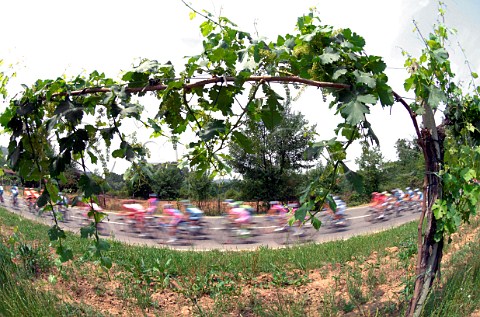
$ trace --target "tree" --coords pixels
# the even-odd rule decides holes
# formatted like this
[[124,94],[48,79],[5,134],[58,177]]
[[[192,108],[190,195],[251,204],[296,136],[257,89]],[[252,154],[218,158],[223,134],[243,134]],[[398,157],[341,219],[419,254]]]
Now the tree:
[[216,192],[214,183],[211,177],[205,174],[198,175],[195,171],[190,171],[187,175],[185,181],[181,190],[182,195],[187,197],[191,200],[196,201],[199,206],[203,208],[203,203],[215,196]]
[[109,172],[105,177],[106,182],[107,182],[110,189],[110,191],[112,191],[116,194],[122,193],[126,189],[126,185],[125,181],[124,176],[113,172]]
[[148,198],[149,194],[153,193],[152,181],[154,172],[154,168],[152,164],[141,161],[138,163],[134,163],[124,174],[124,179],[128,190],[130,195],[134,197]]
[[[253,38],[251,34],[241,31],[227,18],[194,12],[204,18],[199,28],[204,37],[202,53],[188,58],[184,70],[177,73],[171,63],[144,60],[132,70],[125,72],[119,81],[96,72],[70,79],[39,80],[10,100],[9,106],[0,118],[1,125],[11,133],[8,156],[12,167],[28,180],[41,181],[44,190],[37,204],[53,209],[51,202],[58,199],[58,184],[49,180],[63,175],[67,166],[75,160],[84,168],[79,183],[79,196],[91,203],[102,190],[96,180],[88,175],[85,163],[87,155],[93,163],[98,159],[92,149],[101,141],[110,147],[114,138],[119,139],[119,146],[111,152],[111,156],[135,161],[143,157],[145,151],[141,145],[129,140],[122,125],[126,118],[135,119],[152,128],[155,135],[160,135],[165,126],[174,134],[181,134],[189,128],[196,133],[197,138],[189,144],[188,165],[196,171],[212,171],[212,177],[228,169],[229,156],[222,152],[231,141],[248,151],[255,146],[240,128],[248,120],[264,125],[269,132],[282,122],[283,102],[276,83],[295,86],[307,85],[319,88],[331,97],[330,105],[343,120],[335,130],[335,137],[312,143],[309,154],[325,161],[325,171],[310,183],[300,197],[302,205],[291,220],[310,221],[316,229],[322,224],[315,216],[325,202],[335,206],[328,193],[336,186],[338,174],[342,174],[353,182],[358,183],[357,175],[350,170],[345,163],[347,149],[356,140],[368,138],[373,144],[378,142],[367,116],[372,105],[390,106],[398,101],[410,115],[425,163],[424,190],[425,203],[418,229],[418,257],[415,288],[408,315],[419,315],[439,268],[445,237],[457,230],[462,220],[466,222],[475,211],[480,191],[475,179],[480,172],[479,116],[480,90],[474,84],[471,94],[465,93],[455,84],[445,43],[449,33],[442,20],[445,10],[441,6],[439,23],[425,41],[425,47],[418,59],[407,55],[406,65],[411,73],[403,87],[415,94],[414,102],[409,104],[389,86],[385,72],[386,66],[381,57],[367,54],[364,50],[365,40],[350,29],[336,29],[321,22],[313,12],[298,18],[295,34],[279,35],[274,42]],[[111,262],[105,253],[108,248],[98,235],[97,225],[106,215],[92,209],[91,214],[95,220],[95,230],[84,228],[81,236],[95,236],[93,253],[103,266],[111,267]],[[74,255],[64,244],[66,236],[55,217],[49,235],[62,261],[68,261]],[[141,97],[150,92],[160,101],[157,115],[144,122],[141,118]],[[447,119],[442,126],[436,123],[434,112],[442,107]],[[94,124],[83,119],[85,115],[96,115]],[[53,151],[51,143],[57,144],[60,151]],[[478,75],[472,71],[472,82]],[[421,116],[422,126],[417,121]]]
[[375,147],[371,148],[367,142],[362,142],[362,152],[359,158],[357,158],[355,162],[358,164],[359,168],[358,174],[363,177],[363,186],[364,190],[363,193],[365,198],[368,199],[371,193],[380,191],[381,186],[384,176],[384,163],[382,154],[379,147]]
[[424,169],[425,169],[424,161],[421,150],[418,146],[416,140],[399,139],[396,143],[397,156],[397,160],[392,162],[387,162],[385,165],[385,169],[386,179],[382,186],[386,189],[410,187],[413,188],[420,188],[422,185]]
[[177,163],[172,162],[168,163],[158,164],[155,171],[153,175],[152,184],[152,189],[157,195],[159,199],[172,200],[176,199],[180,197],[180,192],[186,179],[185,171],[182,171],[179,167],[178,169]]
[[243,176],[242,189],[244,196],[257,200],[280,200],[287,201],[296,197],[296,193],[300,180],[298,170],[309,167],[311,163],[306,160],[304,154],[309,144],[313,139],[315,127],[309,127],[307,122],[301,114],[292,112],[287,104],[280,113],[282,118],[274,129],[269,130],[265,123],[250,119],[245,123],[245,127],[242,132],[249,140],[251,147],[247,148],[234,144],[230,145],[231,164],[235,171]]

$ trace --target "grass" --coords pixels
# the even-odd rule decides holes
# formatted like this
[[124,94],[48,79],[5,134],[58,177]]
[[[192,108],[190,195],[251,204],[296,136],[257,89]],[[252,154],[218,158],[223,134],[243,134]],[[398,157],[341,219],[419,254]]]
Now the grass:
[[443,317],[468,316],[480,308],[480,295],[477,288],[480,284],[480,259],[477,254],[480,254],[480,246],[478,242],[480,239],[480,233],[470,242],[465,245],[462,249],[455,253],[451,260],[451,265],[442,278],[442,282],[438,283],[430,295],[425,306],[423,316],[439,316]]
[[[256,291],[265,288],[299,287],[309,282],[309,271],[331,265],[355,261],[362,264],[374,251],[379,259],[384,256],[388,247],[399,246],[398,258],[404,269],[411,258],[415,256],[415,245],[417,224],[412,222],[390,230],[370,235],[354,237],[349,240],[299,246],[276,250],[265,247],[252,251],[209,251],[205,252],[179,251],[163,248],[125,245],[115,241],[109,241],[111,247],[107,254],[116,265],[116,272],[123,272],[115,277],[122,282],[124,288],[117,290],[119,297],[131,301],[142,310],[155,308],[157,304],[152,298],[152,284],[155,288],[166,289],[175,284],[175,291],[182,294],[196,306],[195,315],[218,316],[228,314],[232,309],[257,316],[302,316],[308,307],[307,299],[294,299],[284,294],[278,294],[276,299],[267,303]],[[47,233],[48,227],[25,219],[0,208],[0,224],[6,227],[17,227],[19,236],[15,251],[7,243],[2,254],[14,254],[23,265],[2,265],[2,268],[18,270],[2,276],[23,276],[21,280],[5,282],[0,297],[0,316],[67,316],[71,315],[92,316],[103,316],[93,308],[86,305],[59,303],[54,294],[30,288],[33,273],[40,271],[48,272],[54,265],[54,259],[50,259],[50,267],[45,257],[45,250],[50,244]],[[445,273],[442,285],[434,290],[427,303],[424,316],[454,316],[467,315],[480,306],[475,286],[480,282],[480,260],[473,255],[480,253],[480,247],[471,242],[451,259],[451,270]],[[323,294],[323,307],[317,309],[318,315],[333,316],[359,309],[374,296],[375,288],[387,280],[388,268],[371,265],[363,278],[357,271],[346,267],[342,268],[348,295],[344,298],[336,298],[333,292],[341,287],[336,281],[332,288],[332,294]],[[86,240],[67,232],[66,246],[72,249],[76,257],[74,263],[78,274],[85,276],[100,274],[87,263],[93,258],[87,256],[92,240]],[[235,301],[242,294],[241,283],[252,285],[251,297],[246,301]],[[385,315],[393,316],[400,311],[394,302],[378,310]],[[209,296],[213,301],[213,307],[201,308],[196,301],[204,296]],[[65,279],[74,280],[72,267],[67,267],[58,273]],[[257,276],[266,273],[272,276],[267,285],[257,282]]]
[[65,304],[59,301],[55,295],[32,287],[32,280],[34,277],[29,267],[15,265],[12,256],[12,249],[4,244],[0,244],[0,316],[4,317],[15,316],[49,316],[53,317],[58,316],[70,316],[75,315],[80,316],[104,316],[85,306]]

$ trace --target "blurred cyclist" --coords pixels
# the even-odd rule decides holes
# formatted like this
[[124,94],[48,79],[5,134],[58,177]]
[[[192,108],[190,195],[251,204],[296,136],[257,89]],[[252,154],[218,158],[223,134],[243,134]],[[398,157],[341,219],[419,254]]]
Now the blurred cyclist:
[[271,221],[275,221],[279,228],[275,228],[274,231],[280,231],[285,230],[285,227],[287,223],[287,216],[286,216],[289,211],[288,208],[286,208],[277,201],[270,201],[269,204],[270,204],[270,208],[267,213],[268,217],[267,219]]
[[12,202],[14,206],[17,206],[18,202],[18,200],[17,202],[19,192],[18,188],[15,184],[11,187],[10,191],[11,191],[12,198]]
[[177,239],[176,235],[177,231],[178,225],[184,218],[184,214],[178,209],[175,209],[172,204],[167,204],[163,205],[163,214],[167,216],[168,220],[169,232],[170,239],[166,242],[168,243],[172,243],[176,241]]
[[156,194],[151,194],[150,193],[149,198],[147,201],[147,211],[146,209],[147,214],[154,214],[156,213],[158,209],[159,201]]
[[228,211],[228,217],[233,225],[238,229],[240,229],[239,233],[242,234],[249,234],[248,230],[245,230],[245,227],[249,225],[251,220],[251,214],[249,210],[243,207],[242,206],[242,202],[233,202],[229,204],[230,208]]

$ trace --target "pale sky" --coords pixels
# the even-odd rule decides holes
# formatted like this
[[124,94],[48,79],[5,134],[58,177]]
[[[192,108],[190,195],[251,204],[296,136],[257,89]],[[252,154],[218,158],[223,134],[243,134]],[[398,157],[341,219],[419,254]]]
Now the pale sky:
[[[111,77],[118,77],[122,70],[128,70],[138,58],[156,59],[160,62],[172,61],[177,71],[183,69],[183,57],[201,53],[201,37],[198,26],[203,20],[198,16],[192,22],[189,18],[190,10],[179,0],[148,1],[98,0],[71,1],[65,0],[9,0],[1,4],[2,39],[0,43],[0,59],[13,64],[17,75],[10,86],[11,95],[18,91],[21,83],[30,85],[38,78],[55,78],[64,74],[72,76],[97,70]],[[403,91],[403,82],[407,75],[403,67],[402,48],[417,57],[422,44],[417,33],[412,32],[414,18],[426,36],[437,18],[437,2],[426,0],[359,0],[301,0],[291,1],[269,0],[258,1],[248,0],[237,1],[227,0],[193,0],[188,2],[198,10],[204,9],[216,15],[221,14],[239,25],[241,29],[274,41],[278,35],[293,33],[297,17],[307,13],[310,7],[316,7],[323,23],[339,28],[349,28],[365,38],[367,53],[382,56],[388,66],[389,83],[396,92],[405,97],[410,97]],[[461,43],[474,70],[480,73],[480,51],[477,47],[480,42],[480,1],[470,0],[446,0],[447,7],[446,24],[458,30],[458,36],[451,36],[451,45],[454,50],[454,72],[464,76],[467,72],[462,51],[458,50],[457,42]],[[411,138],[414,134],[411,122],[405,110],[397,103],[393,108],[383,109],[379,106],[372,107],[368,118],[380,140],[382,153],[387,160],[395,160],[394,142],[400,138]],[[309,88],[294,105],[294,109],[302,112],[311,124],[317,124],[317,130],[321,138],[330,138],[336,122],[318,91]],[[151,162],[172,161],[176,155],[167,140],[155,139],[147,145],[152,153]],[[119,161],[115,165],[114,172],[121,173],[129,166],[129,162]],[[360,147],[356,144],[349,153],[352,166]],[[145,142],[149,140],[149,131],[138,130],[138,138]],[[4,135],[0,142],[5,145],[7,139]],[[180,146],[180,155],[185,150]]]

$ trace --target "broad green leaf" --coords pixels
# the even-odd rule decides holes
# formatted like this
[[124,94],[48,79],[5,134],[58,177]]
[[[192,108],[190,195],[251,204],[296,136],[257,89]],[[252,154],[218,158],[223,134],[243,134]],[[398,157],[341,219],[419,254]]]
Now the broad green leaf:
[[327,47],[322,55],[319,56],[320,60],[322,63],[323,64],[330,64],[340,59],[340,53],[332,48],[328,47]]
[[441,47],[443,48],[439,48],[433,51],[432,53],[434,57],[437,61],[438,63],[442,64],[448,60],[449,56],[449,55],[445,48]]
[[57,225],[53,225],[48,231],[48,234],[50,241],[57,241],[58,239],[62,239],[66,238],[66,236],[64,230],[62,229]]
[[364,191],[364,184],[363,177],[359,174],[349,169],[347,165],[342,161],[340,161],[341,166],[342,166],[344,171],[344,175],[349,182],[349,183],[353,185],[353,187],[357,193],[363,193]]
[[224,134],[226,131],[226,126],[224,121],[222,120],[214,120],[210,122],[200,131],[199,132],[199,137],[204,141],[208,141],[221,134]]
[[73,259],[73,251],[70,249],[66,248],[62,245],[59,245],[56,249],[56,253],[60,256],[60,261],[62,262],[66,262]]
[[36,203],[38,207],[42,207],[46,206],[46,204],[50,201],[50,197],[48,193],[48,191],[43,191],[43,192],[38,198]]
[[208,35],[214,30],[214,26],[212,22],[210,21],[204,21],[200,26],[200,31],[201,29],[202,36],[206,37]]
[[386,84],[377,81],[376,90],[378,94],[382,106],[390,106],[394,104],[394,100],[393,91],[391,87]]
[[407,92],[411,89],[415,82],[415,78],[412,76],[408,78],[407,78],[404,83],[404,88],[406,92],[407,90]]
[[92,179],[88,176],[84,174],[82,174],[78,182],[79,187],[80,187],[85,194],[84,196],[85,198],[89,198],[93,195],[97,195],[101,193],[101,187]]
[[372,73],[377,74],[381,73],[385,70],[387,65],[385,63],[382,59],[381,57],[375,56],[368,56],[368,62],[366,66],[367,70],[370,70]]
[[360,36],[354,32],[347,28],[342,30],[342,33],[346,40],[351,43],[355,46],[355,51],[361,51],[365,45],[365,41],[363,37]]
[[263,122],[268,130],[272,130],[280,123],[282,119],[282,115],[281,114],[278,110],[274,109],[273,110],[266,107],[263,107],[261,113],[261,118]]
[[318,218],[314,217],[313,217],[311,222],[312,222],[313,227],[317,230],[321,229],[320,228],[322,223]]
[[435,203],[432,207],[432,211],[434,215],[435,219],[442,219],[446,213],[447,209],[447,207],[445,203],[445,201],[443,201],[439,203]]
[[357,96],[357,101],[361,102],[365,104],[376,104],[377,100],[377,98],[373,95],[370,94],[366,95],[361,95]]
[[223,116],[227,116],[233,114],[232,109],[231,109],[234,102],[234,95],[237,88],[231,85],[224,86],[220,85],[216,85],[209,90],[209,96],[212,103],[211,107],[215,110],[217,109],[221,111]]
[[314,143],[308,147],[307,148],[304,153],[304,156],[306,160],[318,159],[323,151],[325,147],[325,146],[324,142],[318,142]]
[[341,111],[346,117],[347,123],[351,125],[356,125],[361,122],[365,119],[365,114],[371,113],[370,112],[367,106],[361,102],[360,102],[356,100],[352,100],[343,107]]
[[110,257],[101,256],[100,261],[101,265],[108,269],[110,269],[112,266],[112,261]]
[[108,241],[102,239],[101,241],[100,239],[96,245],[98,251],[108,251],[111,247]]
[[375,88],[376,84],[376,80],[370,74],[356,70],[353,73],[354,77],[355,76],[358,83],[362,83],[366,85],[371,88]]
[[445,94],[442,90],[437,87],[432,85],[429,89],[429,93],[428,102],[427,100],[428,105],[434,109],[438,107],[440,103],[446,103],[447,99]]
[[112,152],[112,157],[117,158],[123,158],[125,155],[126,150],[124,149],[117,149]]
[[253,153],[253,146],[252,141],[241,132],[239,131],[233,131],[232,135],[233,135],[234,140],[241,146],[246,153]]
[[341,76],[347,73],[347,70],[345,68],[341,68],[341,69],[336,70],[333,75],[332,78],[334,80],[336,80]]
[[88,226],[82,227],[80,228],[81,238],[87,238],[92,237],[95,233],[95,227],[93,222],[91,222]]
[[305,219],[306,215],[308,211],[308,208],[306,204],[303,204],[301,207],[296,210],[294,215],[294,219],[303,222]]
[[467,167],[467,168],[462,169],[460,173],[461,177],[467,182],[468,182],[474,178],[476,178],[476,171],[473,169]]

